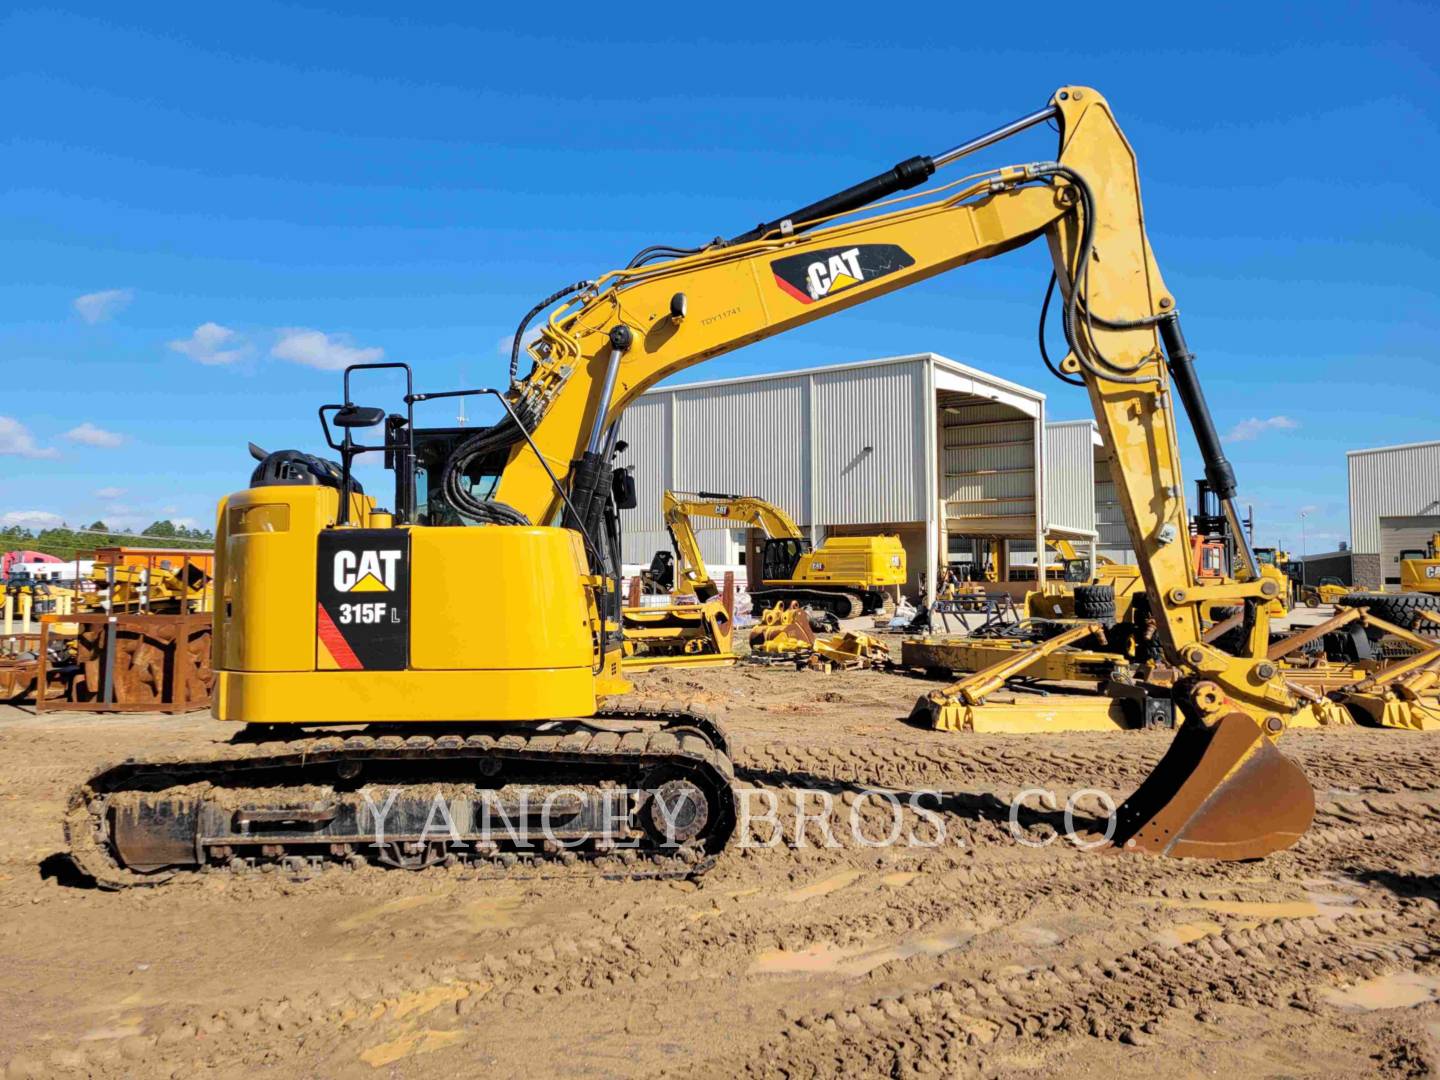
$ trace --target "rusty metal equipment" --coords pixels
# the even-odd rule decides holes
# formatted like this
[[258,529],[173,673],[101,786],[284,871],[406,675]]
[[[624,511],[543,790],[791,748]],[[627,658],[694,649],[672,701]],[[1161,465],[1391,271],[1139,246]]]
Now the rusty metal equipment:
[[41,684],[45,686],[45,698],[63,697],[66,689],[65,666],[73,650],[73,643],[65,638],[47,643],[51,661],[45,673],[45,682],[41,682],[40,654],[42,634],[36,633],[12,633],[0,639],[0,703],[15,703],[38,696]]
[[[75,670],[63,697],[40,697],[36,703],[37,711],[138,712],[152,711],[173,713],[209,708],[214,679],[211,661],[211,613],[188,614],[91,613],[65,617],[65,621],[79,626],[74,645]],[[42,617],[38,652],[37,685],[46,685],[50,675],[50,639],[57,617]]]

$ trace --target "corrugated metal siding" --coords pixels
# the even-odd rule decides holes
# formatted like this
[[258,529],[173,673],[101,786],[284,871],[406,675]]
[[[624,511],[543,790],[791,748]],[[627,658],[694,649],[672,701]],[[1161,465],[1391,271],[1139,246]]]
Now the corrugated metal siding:
[[1386,586],[1398,586],[1400,582],[1400,557],[1402,552],[1409,551],[1425,552],[1429,541],[1440,528],[1440,515],[1421,516],[1386,516],[1378,519],[1382,580]]
[[1045,480],[1047,525],[1083,530],[1096,530],[1096,523],[1094,422],[1090,421],[1052,423],[1046,426]]
[[943,465],[942,496],[945,502],[948,533],[959,535],[1034,535],[1035,494],[1035,423],[1030,417],[1018,417],[1010,407],[992,404],[962,405],[945,408],[940,415]]
[[1097,454],[1094,461],[1095,527],[1098,533],[1097,551],[1122,562],[1133,562],[1133,551],[1123,513],[1111,475],[1109,463],[1103,454]]
[[807,376],[748,382],[732,386],[714,385],[698,390],[678,389],[668,395],[674,399],[674,454],[672,485],[677,490],[707,490],[759,496],[782,507],[802,526],[810,523],[809,477],[812,440],[809,431]]
[[631,468],[636,481],[637,507],[633,510],[621,511],[621,525],[626,559],[631,561],[628,535],[632,532],[656,532],[665,537],[660,511],[660,501],[668,482],[670,426],[668,420],[670,403],[668,394],[652,397],[643,397],[628,407],[622,416],[619,437],[629,444],[625,452],[617,456],[618,464]]
[[[668,531],[661,529],[628,531],[622,534],[622,563],[648,566],[656,552],[660,550],[674,551]],[[738,561],[736,547],[726,541],[732,540],[731,532],[724,530],[713,530],[706,532],[697,532],[702,554],[708,566],[719,566]],[[743,552],[743,544],[737,549]]]
[[[1359,554],[1380,554],[1380,516],[1413,516],[1434,513],[1440,505],[1440,441],[1418,445],[1352,453],[1348,455],[1352,550]],[[1392,568],[1386,563],[1384,573],[1389,576]]]
[[827,525],[920,521],[924,519],[924,432],[925,386],[921,361],[813,376],[814,414],[812,426],[815,463],[817,522]]

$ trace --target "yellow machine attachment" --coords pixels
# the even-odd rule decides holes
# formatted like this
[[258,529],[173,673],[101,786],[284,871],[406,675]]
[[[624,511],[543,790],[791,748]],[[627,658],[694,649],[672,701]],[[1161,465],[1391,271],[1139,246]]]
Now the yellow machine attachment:
[[[1318,663],[1285,671],[1287,679],[1300,694],[1314,702],[1315,722],[1326,726],[1358,721],[1369,725],[1406,730],[1440,730],[1440,642],[1374,616],[1365,608],[1349,607],[1324,622],[1297,632],[1272,645],[1267,657],[1282,664],[1309,644],[1353,624],[1396,638],[1417,650],[1412,656],[1391,661],[1350,664]],[[1421,611],[1421,621],[1440,627],[1440,614]]]
[[91,581],[99,587],[96,593],[80,594],[86,606],[94,610],[137,611],[142,609],[158,613],[203,611],[212,599],[210,579],[202,567],[190,563],[183,572],[160,566],[110,565],[97,564],[92,568]]
[[[1052,254],[1055,305],[1068,350],[1050,369],[1087,393],[1106,452],[1182,723],[1167,755],[1120,809],[1114,843],[1131,852],[1237,859],[1258,857],[1293,844],[1313,819],[1313,790],[1274,742],[1312,706],[1295,695],[1266,653],[1273,582],[1262,580],[1235,513],[1236,481],[1216,433],[1176,311],[1145,234],[1136,158],[1102,94],[1065,85],[1040,110],[939,154],[923,155],[737,236],[695,248],[649,246],[622,268],[565,288],[535,307],[517,329],[508,388],[416,394],[408,365],[353,365],[345,372],[344,401],[319,410],[339,465],[295,451],[263,452],[249,487],[222,502],[217,533],[216,716],[266,733],[312,725],[379,725],[372,731],[256,743],[211,761],[126,762],[95,776],[74,795],[66,822],[71,851],[86,873],[115,886],[208,866],[362,859],[408,868],[457,861],[618,860],[617,843],[656,873],[694,873],[726,846],[738,812],[724,733],[703,710],[610,696],[623,690],[618,511],[635,507],[634,479],[615,467],[622,413],[647,388],[702,361],[1042,238]],[[1197,582],[1188,541],[1176,420],[1187,414],[1209,479],[1240,542],[1239,582]],[[940,170],[1016,133],[1050,123],[1060,133],[1054,159],[1000,167],[906,195]],[[504,414],[489,428],[415,428],[416,404],[466,394],[491,395]],[[1247,645],[1230,652],[1202,639],[1203,612],[1217,601],[1246,608]],[[394,479],[393,516],[359,493],[350,466],[362,452],[382,453]],[[355,404],[351,380],[404,377],[403,411]],[[361,794],[378,782],[396,793],[383,837]],[[425,829],[437,784],[453,794],[450,830]],[[524,337],[531,318],[549,312],[537,338]],[[489,828],[493,808],[518,834]],[[536,811],[542,792],[560,800]]]
[[755,608],[794,602],[847,618],[882,610],[887,589],[901,587],[907,580],[905,551],[896,535],[828,537],[815,549],[785,510],[759,497],[706,492],[684,493],[665,491],[662,501],[662,516],[674,544],[678,563],[677,590],[708,600],[719,592],[706,567],[692,519],[709,518],[761,530],[765,539],[749,560],[752,578],[748,589]]
[[923,695],[912,710],[911,719],[942,731],[994,733],[1026,733],[1087,730],[1110,730],[1132,726],[1121,701],[1107,696],[1071,694],[1060,700],[1041,695],[1011,695],[1000,699],[995,696],[1012,680],[1033,671],[1037,666],[1064,654],[1060,651],[1091,636],[1104,642],[1106,631],[1100,624],[1086,623],[1071,628],[1041,643],[1003,645],[995,662],[966,676],[950,686]]
[[890,661],[889,647],[881,640],[872,635],[857,631],[848,631],[815,639],[813,658],[827,668],[832,666],[847,670],[884,666]]
[[736,659],[733,649],[733,621],[722,601],[713,599],[699,602],[632,607],[624,607],[621,611],[625,650],[621,668],[626,672],[639,672],[655,667],[708,667],[733,665]]
[[805,611],[795,600],[787,604],[778,602],[763,612],[751,631],[749,642],[752,654],[763,656],[782,656],[812,649],[816,641],[816,634]]

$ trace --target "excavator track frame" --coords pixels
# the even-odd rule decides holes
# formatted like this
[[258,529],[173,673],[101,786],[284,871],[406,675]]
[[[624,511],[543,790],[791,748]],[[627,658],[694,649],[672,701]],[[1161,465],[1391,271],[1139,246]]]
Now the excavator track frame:
[[[452,730],[422,734],[327,734],[285,741],[229,744],[218,758],[129,760],[101,769],[71,795],[65,821],[67,847],[78,869],[104,890],[160,885],[191,872],[218,869],[280,868],[298,871],[330,862],[353,866],[376,863],[407,869],[463,865],[513,876],[549,876],[551,871],[586,863],[613,879],[695,877],[709,870],[736,826],[734,771],[724,730],[711,710],[675,702],[620,698],[609,700],[595,716],[499,730],[451,725]],[[428,764],[451,770],[471,764],[482,779],[493,762],[497,771],[556,768],[554,779],[531,779],[525,787],[609,793],[626,796],[626,839],[636,847],[579,842],[570,847],[527,835],[528,846],[506,845],[504,828],[478,842],[467,836],[452,851],[446,830],[395,833],[378,845],[359,834],[327,831],[365,787],[365,771]],[[645,827],[648,802],[664,783],[688,780],[707,800],[702,831],[674,845],[662,845]],[[280,795],[272,806],[235,806],[207,795],[233,788],[246,792],[273,787]],[[418,790],[464,782],[437,771],[379,786]],[[340,794],[331,787],[329,808],[315,805],[314,789],[359,780]],[[475,804],[496,789],[475,784]],[[311,806],[296,805],[307,798],[287,793],[309,789]],[[420,844],[424,849],[407,853],[402,846]],[[252,832],[254,825],[285,826]],[[134,838],[143,832],[149,846]]]
[[[878,605],[867,604],[865,592],[843,588],[796,588],[781,586],[766,586],[750,591],[752,605],[768,607],[778,603],[787,604],[794,601],[802,607],[813,608],[828,612],[838,619],[850,619],[883,609],[883,595]],[[842,600],[846,605],[843,611],[840,607]]]

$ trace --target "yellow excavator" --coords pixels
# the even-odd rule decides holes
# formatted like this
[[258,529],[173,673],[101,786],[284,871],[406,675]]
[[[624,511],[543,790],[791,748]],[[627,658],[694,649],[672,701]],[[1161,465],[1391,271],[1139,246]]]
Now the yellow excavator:
[[828,537],[815,549],[793,520],[781,507],[757,497],[706,492],[688,493],[664,492],[661,513],[677,555],[676,590],[706,601],[719,594],[706,566],[692,519],[711,518],[762,530],[765,539],[750,556],[753,577],[747,589],[755,608],[791,603],[832,613],[838,620],[878,612],[885,604],[886,590],[904,585],[907,579],[906,554],[897,535]]
[[1402,592],[1407,592],[1440,596],[1440,531],[1431,536],[1423,551],[1418,550],[1402,552],[1400,566],[1400,587]]
[[[1187,413],[1208,476],[1239,536],[1234,472],[1223,454],[1176,311],[1145,234],[1136,158],[1105,99],[1090,87],[1064,86],[1039,110],[941,153],[913,157],[874,177],[727,239],[690,248],[650,245],[620,269],[566,287],[535,306],[517,330],[508,388],[416,393],[407,364],[353,365],[344,372],[342,401],[321,407],[322,430],[340,462],[279,450],[218,507],[214,715],[243,735],[217,757],[127,761],[97,773],[73,795],[65,823],[71,854],[103,887],[149,884],[206,867],[374,862],[395,866],[595,862],[619,875],[697,874],[727,845],[737,818],[728,740],[706,710],[633,698],[621,671],[618,508],[634,504],[634,486],[614,464],[623,410],[650,386],[695,364],[957,268],[1044,240],[1055,265],[1041,316],[1056,302],[1067,355],[1041,355],[1056,376],[1086,391],[1111,461],[1116,489],[1182,722],[1158,766],[1119,809],[1112,843],[1130,852],[1229,859],[1255,858],[1292,845],[1313,820],[1313,789],[1275,742],[1308,709],[1267,657],[1272,590],[1244,540],[1237,581],[1196,582],[1180,473],[1177,413]],[[992,169],[913,192],[939,171],[1024,130],[1047,124],[1059,131],[1056,158]],[[503,418],[485,429],[416,429],[414,407],[435,399],[484,394],[498,402]],[[1243,606],[1246,647],[1230,653],[1203,640],[1202,612],[1217,600]],[[395,478],[390,511],[359,489],[351,465],[365,452],[382,453]],[[393,413],[355,402],[352,383],[404,377],[403,408]],[[518,368],[525,329],[547,312],[524,375]]]

